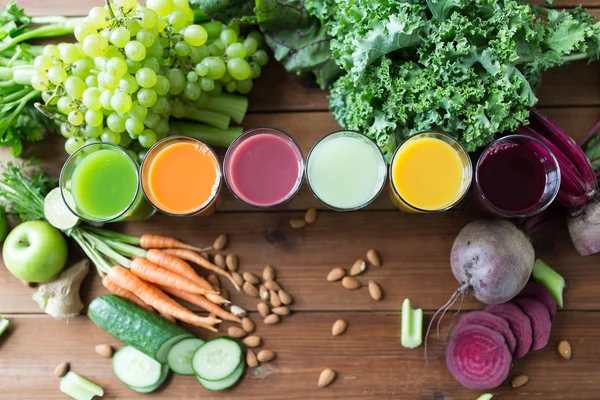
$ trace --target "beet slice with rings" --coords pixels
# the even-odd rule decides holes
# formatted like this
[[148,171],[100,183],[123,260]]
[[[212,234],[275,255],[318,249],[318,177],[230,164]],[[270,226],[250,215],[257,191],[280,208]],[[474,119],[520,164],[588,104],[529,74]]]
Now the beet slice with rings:
[[505,303],[503,304],[496,304],[487,306],[485,312],[504,318],[508,323],[517,341],[517,346],[513,355],[516,359],[521,358],[529,352],[532,346],[533,340],[533,334],[531,322],[529,318],[519,307],[512,303]]
[[514,300],[515,304],[527,315],[531,322],[533,333],[533,343],[530,351],[536,351],[544,348],[548,343],[551,331],[551,321],[550,314],[546,307],[540,302],[536,300],[527,298],[523,298]]
[[538,301],[542,303],[548,310],[552,319],[556,315],[558,306],[556,301],[554,297],[551,293],[545,286],[534,281],[530,281],[524,288],[516,297],[517,299],[524,298],[530,298]]
[[474,311],[462,316],[455,328],[455,331],[471,325],[480,325],[502,334],[512,355],[517,347],[517,341],[507,321],[503,318],[484,311]]

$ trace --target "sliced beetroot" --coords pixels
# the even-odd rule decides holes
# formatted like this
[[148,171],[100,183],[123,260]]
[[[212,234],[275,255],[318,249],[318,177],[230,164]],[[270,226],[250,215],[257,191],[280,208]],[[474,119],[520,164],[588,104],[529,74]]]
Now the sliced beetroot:
[[551,293],[545,286],[534,281],[530,281],[520,293],[517,297],[518,299],[523,298],[528,298],[536,300],[542,303],[546,307],[550,314],[551,318],[555,317],[557,310],[557,303],[554,297]]
[[514,302],[528,317],[530,319],[533,332],[533,342],[531,351],[536,351],[545,347],[548,343],[551,330],[551,321],[550,314],[546,307],[540,302],[536,300],[527,298],[520,299],[515,299]]
[[455,331],[446,351],[446,364],[449,371],[457,381],[467,388],[475,390],[486,390],[498,387],[508,376],[512,361],[512,356],[501,334],[483,326],[472,324]]
[[487,312],[481,311],[474,311],[462,316],[454,331],[473,325],[480,325],[502,334],[511,353],[513,355],[517,345],[516,339],[507,321],[503,318]]
[[531,348],[533,341],[533,335],[531,322],[528,316],[517,306],[511,303],[503,303],[505,304],[490,305],[486,307],[485,311],[494,315],[504,318],[508,323],[517,341],[517,345],[513,356],[518,359],[526,355]]

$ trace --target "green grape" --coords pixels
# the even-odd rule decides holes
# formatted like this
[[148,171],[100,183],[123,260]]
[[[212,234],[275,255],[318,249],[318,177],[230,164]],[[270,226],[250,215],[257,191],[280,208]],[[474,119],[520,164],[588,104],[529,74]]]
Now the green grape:
[[128,74],[126,75],[120,79],[119,84],[119,88],[122,92],[130,95],[134,93],[138,90],[139,86],[134,76]]
[[245,79],[247,80],[242,80],[237,82],[237,91],[242,94],[248,94],[251,90],[253,86],[253,83],[251,79]]
[[112,111],[111,100],[115,91],[108,89],[102,92],[100,96],[100,101],[103,109],[110,111]]
[[158,16],[155,11],[149,8],[144,8],[139,11],[140,18],[139,22],[141,26],[145,29],[151,29],[157,26],[158,20]]
[[94,68],[94,64],[90,59],[86,57],[87,58],[82,58],[74,62],[71,66],[71,73],[74,75],[84,79],[89,75],[91,70]]
[[146,7],[155,11],[160,17],[164,17],[170,14],[174,9],[174,5],[172,0],[146,0]]
[[203,77],[207,75],[209,71],[207,66],[203,64],[197,64],[195,68],[195,70],[196,74],[200,77]]
[[156,58],[152,57],[147,57],[146,59],[142,61],[142,67],[148,68],[155,72],[155,73],[159,73],[160,71],[160,64]]
[[51,68],[50,68],[47,75],[49,81],[54,84],[58,85],[64,82],[67,78],[67,74],[63,67],[55,66]]
[[89,139],[92,138],[96,138],[100,136],[103,130],[102,124],[97,126],[92,126],[88,124],[84,127],[83,132],[83,136]]
[[185,42],[179,42],[175,44],[174,48],[177,56],[181,57],[185,57],[189,55],[190,53],[190,46]]
[[128,73],[133,75],[134,74],[141,68],[142,68],[142,66],[141,62],[131,61],[133,60],[127,59],[125,60],[128,66]]
[[131,10],[135,10],[135,9],[137,5],[137,0],[113,0],[114,4],[121,7],[126,11]]
[[70,97],[66,96],[65,96],[58,98],[57,107],[58,111],[65,115],[69,114],[72,111],[76,110],[77,108]]
[[167,71],[167,78],[169,79],[170,85],[169,94],[176,95],[182,92],[185,84],[185,76],[181,70],[174,68],[172,68]]
[[197,64],[207,57],[210,56],[210,51],[208,47],[209,46],[204,45],[202,46],[191,46],[190,49],[190,54],[189,54],[191,61],[195,64]]
[[90,75],[85,78],[85,82],[87,87],[96,87],[98,86],[97,77],[94,75]]
[[86,89],[86,85],[82,79],[76,76],[69,76],[65,82],[64,86],[66,91],[69,96],[75,99],[81,99],[83,94]]
[[99,57],[104,55],[108,50],[109,43],[106,38],[99,34],[91,34],[86,37],[83,43],[83,50],[86,55],[90,57]]
[[219,81],[224,84],[228,83],[229,82],[233,79],[229,73],[227,71]]
[[179,10],[185,12],[187,16],[188,12],[192,12],[192,15],[191,20],[188,14],[188,19],[191,23],[193,20],[193,12],[190,7],[188,0],[173,0],[174,8],[175,10]]
[[112,131],[118,133],[124,132],[125,130],[125,119],[124,119],[115,112],[114,112],[109,115],[108,116],[106,120],[106,126]]
[[137,100],[132,103],[132,106],[128,113],[129,117],[136,119],[142,120],[146,117],[148,112],[147,108],[139,104]]
[[150,31],[145,29],[141,29],[137,34],[136,37],[137,41],[138,41],[143,44],[146,48],[150,47],[155,41],[155,35]]
[[257,30],[253,30],[255,31],[251,31],[247,36],[247,39],[251,39],[250,38],[256,41],[258,46],[262,45],[264,42],[264,38],[261,32]]
[[207,77],[205,77],[200,80],[200,88],[204,91],[211,91],[214,87],[214,80],[211,79]]
[[155,40],[153,44],[149,47],[147,49],[147,57],[149,57],[153,58],[157,60],[163,58],[164,54],[164,50],[159,40]]
[[217,96],[221,94],[223,89],[223,85],[218,81],[214,81],[214,86],[212,90],[207,93],[212,96]]
[[144,129],[142,133],[139,134],[138,140],[141,145],[146,148],[150,148],[151,147],[155,144],[157,140],[157,136],[156,135],[152,130],[148,129]]
[[111,33],[110,38],[110,42],[116,47],[120,49],[125,47],[125,46],[130,40],[130,32],[124,27],[116,27]]
[[127,43],[125,47],[125,53],[128,58],[133,61],[142,61],[146,56],[146,49],[143,44],[138,41],[134,40]]
[[128,133],[124,132],[119,135],[121,136],[119,145],[124,148],[127,149],[132,142],[132,139]]
[[94,58],[93,63],[94,61],[94,66],[95,70],[100,71],[105,71],[107,66],[108,59],[106,57],[102,56],[100,57],[98,57]]
[[129,111],[132,105],[132,101],[130,96],[127,94],[119,91],[115,92],[111,99],[111,106],[116,112],[121,113],[125,113]]
[[151,89],[140,89],[137,93],[137,99],[142,106],[147,107],[151,107],[155,104],[157,100],[157,96],[155,91]]
[[185,42],[192,46],[202,46],[207,40],[208,36],[206,30],[202,26],[198,25],[191,25],[186,27],[183,33]]
[[220,79],[226,73],[227,69],[226,65],[223,60],[217,57],[209,57],[202,60],[201,64],[206,66],[208,68],[208,72],[206,76],[214,80]]
[[84,141],[82,138],[76,137],[69,137],[65,142],[65,151],[70,155],[77,151],[79,149],[84,145]]
[[192,82],[193,83],[198,81],[198,74],[194,71],[190,71],[186,76],[188,82]]
[[[54,96],[53,92],[48,90],[42,91],[42,99],[46,105],[56,105],[58,98]],[[33,79],[32,77],[32,81],[33,83]]]
[[225,47],[220,41],[216,41],[208,45],[209,51],[210,51],[210,55],[215,57],[219,57],[225,54]]
[[137,155],[137,158],[140,164],[143,162],[148,151],[148,149],[144,149],[144,150],[139,151]]
[[124,57],[120,50],[114,46],[111,45],[105,55],[109,61],[112,58],[124,59]]
[[257,63],[260,66],[264,66],[268,61],[268,56],[267,52],[261,49],[262,50],[257,50],[252,56],[253,61]]
[[237,87],[236,81],[232,80],[228,82],[227,82],[225,86],[226,91],[230,93],[236,92],[235,91]]
[[194,101],[194,100],[198,99],[202,92],[202,90],[197,83],[189,82],[186,83],[183,93],[190,100]]
[[137,71],[135,75],[136,80],[139,85],[143,88],[150,88],[156,85],[157,81],[157,76],[155,72],[150,68],[144,67]]
[[167,98],[163,96],[159,96],[155,104],[152,108],[152,111],[158,114],[162,114],[166,112],[169,106],[169,102]]
[[117,77],[121,77],[128,72],[128,66],[124,59],[116,57],[113,57],[108,60],[106,67],[107,71],[113,74]]
[[100,136],[100,140],[103,142],[111,143],[117,145],[120,143],[121,136],[120,133],[122,132],[117,132],[110,130],[112,129],[105,128],[102,132]]
[[169,93],[170,85],[168,78],[162,75],[158,75],[157,77],[157,81],[153,88],[157,95],[162,96],[167,95],[165,94]]
[[103,7],[93,7],[90,11],[87,19],[95,26],[98,30],[106,28],[110,23],[111,19],[109,14],[107,10]]
[[229,45],[234,43],[237,42],[238,38],[238,34],[232,29],[227,28],[229,29],[224,29],[220,34],[220,39],[225,45]]
[[246,47],[242,44],[237,42],[232,44],[227,47],[226,52],[227,57],[232,58],[242,58],[242,59],[246,57],[247,53]]
[[103,113],[99,110],[94,110],[88,109],[85,114],[85,122],[90,126],[101,126],[103,122]]
[[66,138],[70,138],[74,136],[77,132],[79,130],[71,125],[72,124],[66,123],[62,123],[60,126],[60,132],[62,136]]
[[109,41],[110,41],[110,37],[112,32],[110,28],[106,28],[100,32],[101,35]]
[[144,125],[150,128],[154,128],[159,122],[161,120],[159,115],[153,112],[148,112],[147,116],[143,119]]
[[35,70],[41,73],[46,73],[53,65],[52,59],[50,56],[42,55],[38,55],[34,60],[34,66]]
[[243,43],[243,45],[247,51],[247,55],[251,55],[253,54],[257,51],[258,47],[258,43],[254,38],[247,36]]
[[234,31],[238,37],[238,41],[239,39],[240,29],[240,25],[239,21],[233,20],[231,20],[227,26],[227,29],[230,29]]
[[[113,89],[117,87],[119,81],[117,76],[106,71],[105,71],[99,73],[97,78],[98,80],[98,84],[104,88]],[[115,84],[115,79],[117,84],[116,86]]]
[[47,77],[48,76],[43,75],[38,72],[34,74],[31,78],[31,85],[35,90],[40,91],[44,91],[49,89],[49,83],[50,83]]
[[93,87],[89,87],[84,90],[82,97],[82,101],[85,106],[90,110],[99,110],[102,106],[100,102],[100,98],[101,92],[98,88]]
[[261,66],[259,65],[255,62],[250,62],[249,64],[251,71],[251,76],[254,80],[255,79],[261,76],[262,70]]
[[131,36],[136,36],[138,32],[142,29],[142,27],[138,19],[128,19],[126,22],[126,27],[130,33]]
[[60,57],[60,52],[57,46],[55,45],[51,44],[45,46],[42,52],[42,55],[52,58],[59,59]]
[[128,118],[130,119],[127,119],[125,124],[127,132],[134,137],[137,137],[144,129],[144,124],[142,120],[138,119]]
[[169,125],[167,120],[162,118],[154,128],[154,132],[156,133],[158,140],[158,137],[163,138],[169,133]]
[[180,10],[175,10],[175,11],[171,13],[168,19],[169,24],[170,24],[175,31],[178,31],[185,27],[188,23],[186,13]]
[[233,58],[227,61],[227,70],[230,75],[235,79],[239,81],[247,79],[251,77],[252,73],[249,64],[245,60],[238,58]]
[[184,116],[185,114],[185,107],[184,103],[180,100],[176,99],[171,102],[171,114],[176,118],[180,118]]

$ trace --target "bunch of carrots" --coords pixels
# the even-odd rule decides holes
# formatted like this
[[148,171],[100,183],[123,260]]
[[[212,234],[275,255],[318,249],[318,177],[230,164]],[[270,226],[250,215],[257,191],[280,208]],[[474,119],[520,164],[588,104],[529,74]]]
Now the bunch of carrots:
[[[156,311],[164,318],[171,321],[178,320],[216,332],[215,326],[224,320],[240,323],[239,318],[224,309],[230,302],[222,297],[208,281],[196,273],[190,262],[229,279],[237,290],[241,290],[230,273],[213,264],[199,253],[210,250],[210,248],[197,248],[168,237],[146,234],[138,238],[94,227],[83,227],[72,232],[71,236],[81,247],[89,258],[93,261],[102,277],[102,283],[110,292],[123,297],[151,311]],[[207,318],[199,316],[178,303],[174,298],[178,298],[205,310],[210,314]]]

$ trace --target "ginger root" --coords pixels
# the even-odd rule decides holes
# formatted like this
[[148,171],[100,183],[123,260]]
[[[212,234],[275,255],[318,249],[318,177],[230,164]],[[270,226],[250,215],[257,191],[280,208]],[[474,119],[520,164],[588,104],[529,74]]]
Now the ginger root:
[[43,299],[44,312],[52,316],[57,319],[63,319],[78,315],[84,306],[79,293],[81,285],[85,277],[89,273],[90,264],[89,260],[85,259],[77,263],[65,270],[53,280],[41,285],[38,290],[34,295],[34,298]]

